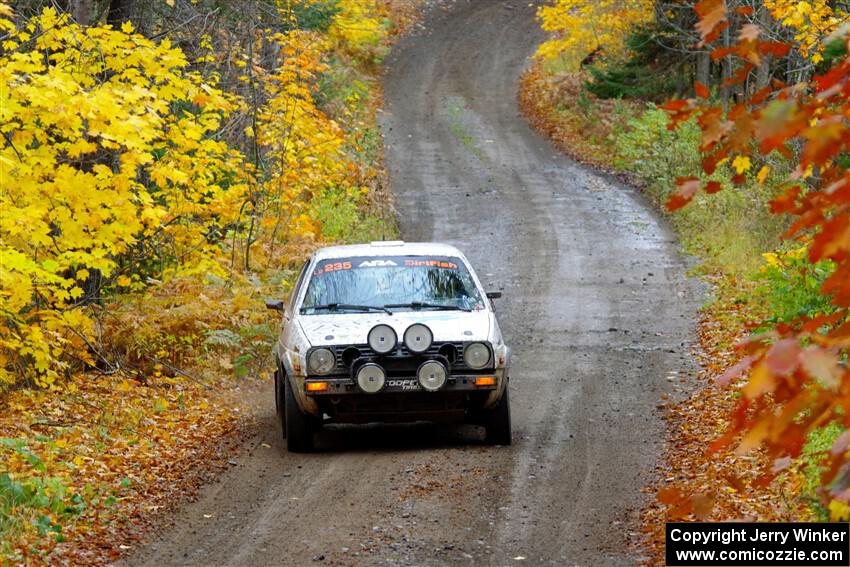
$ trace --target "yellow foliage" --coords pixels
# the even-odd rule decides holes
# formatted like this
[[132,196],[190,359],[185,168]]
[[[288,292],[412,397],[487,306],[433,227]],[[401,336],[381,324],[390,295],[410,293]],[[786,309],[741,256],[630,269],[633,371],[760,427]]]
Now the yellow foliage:
[[[257,32],[253,53],[262,53],[265,42],[277,42],[280,55],[276,69],[262,68],[245,52],[235,56],[251,74],[241,77],[262,95],[249,130],[258,147],[252,163],[220,135],[234,114],[248,115],[247,101],[219,89],[217,74],[193,72],[184,53],[166,38],[156,42],[136,33],[129,21],[117,30],[105,25],[80,26],[52,8],[15,25],[9,4],[0,0],[0,31],[7,30],[5,54],[0,56],[0,209],[0,381],[5,384],[24,374],[46,387],[71,370],[70,360],[95,364],[97,335],[88,305],[101,296],[101,288],[129,293],[183,278],[232,278],[237,251],[248,262],[248,246],[268,264],[277,244],[293,237],[311,242],[323,237],[314,199],[333,189],[359,195],[359,169],[346,154],[354,145],[343,130],[318,107],[314,95],[330,49],[368,50],[385,37],[384,16],[374,1],[342,0],[328,35],[296,29],[285,33]],[[193,63],[206,64],[214,59],[213,36],[200,37],[201,57]]]
[[738,175],[742,174],[747,171],[751,168],[751,161],[749,157],[745,156],[736,156],[732,162],[732,166]]
[[546,5],[537,10],[543,29],[554,34],[553,38],[543,43],[537,51],[537,56],[549,60],[559,57],[566,57],[572,70],[576,70],[580,61],[586,56],[598,49],[603,50],[610,55],[621,56],[626,52],[625,39],[634,27],[651,21],[653,14],[653,0],[557,0],[551,5]]
[[850,521],[850,504],[834,499],[829,503],[830,521],[835,522],[845,522]]
[[[0,261],[0,311],[5,323],[0,329],[0,341],[4,362],[34,369],[37,383],[50,384],[65,367],[57,354],[67,350],[84,359],[91,322],[79,310],[87,278],[95,271],[103,278],[110,278],[124,255],[169,258],[179,272],[188,266],[207,269],[218,250],[206,235],[231,219],[251,180],[241,155],[214,137],[224,119],[239,103],[187,70],[184,54],[165,40],[158,44],[132,32],[132,24],[115,31],[106,26],[80,27],[50,7],[27,23],[33,31],[31,45],[0,57],[0,162],[4,179],[0,191]],[[22,43],[21,28],[12,30],[9,41]],[[156,250],[167,243],[168,251]]]
[[342,43],[352,51],[357,52],[369,47],[377,45],[384,35],[384,19],[377,13],[375,0],[340,0],[338,4],[339,11],[334,17],[329,32],[330,37]]
[[823,39],[833,33],[842,22],[846,21],[847,13],[838,12],[830,6],[828,0],[811,0],[807,1],[793,0],[765,0],[765,5],[770,11],[774,19],[795,31],[795,39],[802,54],[811,58],[814,63],[822,62]]

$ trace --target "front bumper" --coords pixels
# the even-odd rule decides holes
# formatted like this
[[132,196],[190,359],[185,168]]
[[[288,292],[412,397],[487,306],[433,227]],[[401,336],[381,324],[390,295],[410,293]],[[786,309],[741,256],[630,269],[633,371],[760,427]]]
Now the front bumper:
[[[435,395],[445,392],[492,391],[498,389],[500,380],[498,373],[482,375],[451,375],[445,384],[438,392],[426,392],[421,386],[415,376],[393,377],[387,378],[385,387],[379,392],[368,395],[377,396],[388,393],[423,392]],[[327,378],[311,377],[306,379],[304,387],[306,395],[311,397],[334,396],[357,394],[364,394],[350,377],[335,377]],[[311,391],[311,385],[327,384],[327,389]],[[492,384],[480,385],[480,378],[493,378]]]
[[[506,369],[500,368],[485,374],[453,374],[440,390],[433,392],[424,390],[413,375],[390,376],[384,388],[376,393],[364,393],[351,377],[336,376],[330,377],[295,377],[302,409],[316,417],[328,416],[332,421],[344,423],[385,422],[406,422],[419,420],[455,422],[494,406],[503,394],[507,378]],[[476,379],[489,376],[495,378],[494,385],[476,386]],[[327,383],[326,389],[319,391],[308,391],[308,384]]]

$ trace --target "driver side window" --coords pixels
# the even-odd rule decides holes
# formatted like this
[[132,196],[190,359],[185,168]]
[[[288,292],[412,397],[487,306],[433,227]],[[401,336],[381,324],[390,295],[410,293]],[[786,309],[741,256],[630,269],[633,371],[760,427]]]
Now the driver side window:
[[304,283],[306,273],[311,261],[309,258],[303,265],[295,284],[291,292],[288,305],[288,312],[293,313],[297,299],[300,293],[300,291]]

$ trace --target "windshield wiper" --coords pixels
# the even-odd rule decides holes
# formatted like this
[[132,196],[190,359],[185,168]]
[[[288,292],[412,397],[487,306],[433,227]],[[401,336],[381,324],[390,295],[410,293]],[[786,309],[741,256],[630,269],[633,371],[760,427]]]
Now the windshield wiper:
[[359,305],[339,303],[329,303],[314,306],[302,307],[301,313],[304,313],[307,309],[336,311],[341,309],[344,310],[378,311],[384,312],[391,315],[393,314],[390,310],[384,307],[365,305]]
[[389,304],[384,305],[385,308],[402,308],[423,309],[421,308],[444,310],[452,310],[471,311],[471,308],[466,308],[456,305],[450,305],[421,302],[409,302],[411,303]]

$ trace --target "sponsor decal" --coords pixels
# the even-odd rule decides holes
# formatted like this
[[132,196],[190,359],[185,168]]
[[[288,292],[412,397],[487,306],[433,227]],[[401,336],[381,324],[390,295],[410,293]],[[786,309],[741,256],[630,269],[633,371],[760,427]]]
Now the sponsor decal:
[[340,262],[329,262],[319,265],[318,269],[314,273],[314,275],[321,275],[335,271],[348,270],[352,269],[352,263],[349,261],[344,261]]
[[458,267],[456,263],[441,260],[409,259],[405,261],[405,266],[410,267],[434,267],[448,269],[457,269]]
[[358,268],[381,267],[393,267],[399,265],[392,260],[386,259],[376,259],[374,260],[367,260],[362,262],[357,266]]
[[410,268],[432,268],[452,270],[462,269],[454,258],[446,257],[395,256],[391,257],[367,257],[326,260],[319,263],[314,271],[315,277],[339,271],[359,269],[392,268],[402,266]]
[[416,379],[391,379],[386,381],[386,386],[394,388],[400,388],[403,390],[418,390],[422,388]]

